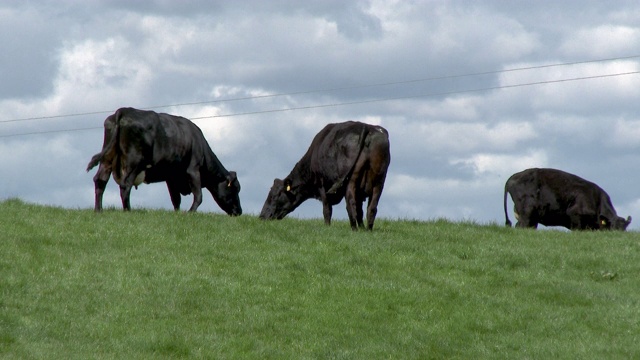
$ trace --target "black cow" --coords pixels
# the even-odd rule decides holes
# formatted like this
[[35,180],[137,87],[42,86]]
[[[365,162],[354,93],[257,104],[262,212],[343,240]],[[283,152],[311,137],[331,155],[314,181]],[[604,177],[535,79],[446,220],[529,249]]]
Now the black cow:
[[242,211],[239,198],[240,185],[235,172],[227,171],[212,151],[199,128],[187,118],[167,114],[128,108],[122,108],[106,118],[104,125],[104,141],[102,151],[93,156],[87,167],[87,171],[100,164],[98,171],[94,177],[95,189],[95,211],[102,211],[102,199],[105,188],[111,174],[120,187],[120,192],[124,210],[130,210],[130,196],[131,188],[142,183],[166,182],[174,209],[179,210],[182,195],[195,194],[190,211],[196,211],[202,200],[202,188],[208,188],[218,205],[229,215],[240,215]]
[[583,230],[588,229],[597,230],[604,229],[625,230],[631,221],[631,216],[626,219],[618,216],[607,193],[597,185],[575,175],[560,170],[531,168],[512,175],[505,184],[504,197],[504,208],[507,227],[512,225],[507,213],[507,193],[509,193],[514,203],[514,210],[517,221],[516,227],[526,227],[537,228],[538,223],[547,226],[562,226],[572,230]]
[[346,197],[346,207],[352,229],[356,230],[357,226],[364,227],[362,206],[365,199],[369,198],[367,209],[367,223],[369,231],[373,228],[377,207],[383,188],[390,159],[390,147],[387,130],[380,126],[375,126],[358,122],[349,121],[343,123],[329,124],[316,135],[306,153],[284,180],[275,179],[260,214],[260,219],[281,219],[298,207],[301,203],[310,198],[314,198],[322,201],[325,224],[330,225],[332,213],[332,206],[337,204]]

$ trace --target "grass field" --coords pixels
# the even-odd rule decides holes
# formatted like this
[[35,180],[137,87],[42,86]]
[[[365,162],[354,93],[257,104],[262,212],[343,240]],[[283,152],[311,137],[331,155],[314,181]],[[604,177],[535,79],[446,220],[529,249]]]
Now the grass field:
[[457,223],[440,220],[427,222],[378,219],[374,232],[352,232],[345,221],[336,221],[329,228],[320,220],[287,219],[265,223],[254,216],[229,217],[225,215],[142,210],[125,213],[113,209],[97,215],[91,210],[73,210],[32,205],[13,199],[0,202],[0,359],[25,359],[250,358],[261,359],[551,359],[623,359],[640,358],[640,235],[636,232],[573,232],[519,230],[491,224]]

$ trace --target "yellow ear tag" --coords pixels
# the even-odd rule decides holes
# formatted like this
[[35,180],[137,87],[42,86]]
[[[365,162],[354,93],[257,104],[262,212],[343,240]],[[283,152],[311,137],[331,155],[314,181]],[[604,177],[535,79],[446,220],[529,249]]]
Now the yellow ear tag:
[[231,185],[232,185],[230,181],[229,180],[227,187],[231,187]]
[[287,185],[286,190],[287,192],[291,191],[291,186],[289,185]]
[[604,225],[606,225],[606,221],[605,220],[601,220],[601,224]]

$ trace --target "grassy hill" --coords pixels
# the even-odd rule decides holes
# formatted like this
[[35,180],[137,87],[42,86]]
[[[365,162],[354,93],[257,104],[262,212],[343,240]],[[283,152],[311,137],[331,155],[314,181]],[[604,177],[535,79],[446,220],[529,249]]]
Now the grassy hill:
[[38,206],[15,200],[0,201],[0,358],[30,359],[49,358],[254,358],[258,359],[307,358],[367,359],[482,358],[640,358],[640,237],[638,233],[532,231],[469,223],[378,220],[374,232],[352,232],[344,220],[326,227],[321,219],[264,222],[251,215],[231,218],[226,215],[137,210],[127,214],[115,209],[96,214],[91,210],[75,210]]

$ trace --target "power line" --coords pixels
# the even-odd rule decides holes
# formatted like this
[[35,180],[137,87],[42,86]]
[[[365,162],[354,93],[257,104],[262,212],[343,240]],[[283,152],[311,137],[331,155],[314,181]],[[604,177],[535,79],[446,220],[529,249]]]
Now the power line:
[[86,128],[81,128],[63,129],[57,130],[37,131],[24,133],[5,135],[0,135],[0,139],[1,138],[17,137],[22,136],[39,135],[56,133],[77,132],[89,130],[95,130],[104,128],[102,127],[84,127]]
[[[571,62],[541,65],[535,66],[506,69],[481,72],[414,79],[401,81],[359,85],[340,87],[284,93],[251,96],[203,101],[141,107],[140,109],[149,110],[173,107],[231,102],[288,96],[302,95],[316,93],[358,89],[415,83],[470,77],[539,69],[604,62],[616,61],[640,58],[640,55],[631,55],[629,56]],[[103,114],[111,114],[114,110],[106,110],[102,111],[97,111],[67,114],[0,120],[0,124],[4,123],[43,120],[70,117],[85,116]]]
[[543,81],[510,85],[504,85],[491,87],[443,92],[403,96],[375,99],[363,100],[348,102],[306,106],[282,109],[263,110],[259,111],[218,115],[195,117],[189,118],[192,120],[215,118],[230,117],[268,113],[281,112],[319,108],[335,107],[342,106],[363,104],[399,100],[427,97],[452,95],[476,92],[523,87],[538,85],[576,81],[638,74],[640,74],[640,71],[610,74],[581,77],[564,79]]
[[[373,99],[348,102],[325,104],[305,106],[281,109],[273,109],[248,112],[196,117],[189,118],[193,120],[242,116],[291,111],[334,107],[363,104],[398,100],[402,100],[426,97],[454,95],[468,93],[524,87],[549,84],[589,80],[607,78],[640,74],[640,71],[632,71],[630,72],[616,73],[551,80],[533,82],[509,85],[503,85],[491,87],[480,88],[433,93]],[[4,135],[0,135],[0,138],[16,137],[21,136],[55,133],[102,129],[102,127],[89,127],[82,128],[34,132]]]

